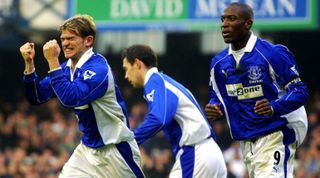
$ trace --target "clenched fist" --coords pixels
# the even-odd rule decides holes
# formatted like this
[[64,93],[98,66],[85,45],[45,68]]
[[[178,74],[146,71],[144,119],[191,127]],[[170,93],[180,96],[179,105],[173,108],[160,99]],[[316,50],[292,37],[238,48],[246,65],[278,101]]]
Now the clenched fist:
[[59,61],[58,59],[61,49],[58,44],[56,40],[55,39],[53,40],[47,41],[43,47],[43,52],[44,56],[46,59],[49,65],[50,70],[60,67]]
[[24,60],[25,64],[25,73],[28,74],[32,73],[34,70],[34,60],[35,54],[34,43],[26,42],[28,43],[26,43],[20,47],[20,52]]
[[204,109],[207,119],[211,120],[215,120],[223,116],[223,114],[218,105],[216,104],[207,104],[205,107],[205,111]]
[[34,43],[26,42],[28,43],[26,43],[20,47],[20,52],[22,56],[26,63],[27,62],[33,62],[35,54]]
[[267,99],[264,99],[256,101],[256,103],[254,109],[255,113],[267,116],[269,116],[273,115],[273,109],[268,100]]

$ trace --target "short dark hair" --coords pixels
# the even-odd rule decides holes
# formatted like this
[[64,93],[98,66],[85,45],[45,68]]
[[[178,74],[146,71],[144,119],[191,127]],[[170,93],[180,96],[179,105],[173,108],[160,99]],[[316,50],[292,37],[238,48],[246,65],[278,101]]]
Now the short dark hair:
[[140,44],[135,44],[123,50],[121,54],[121,57],[122,61],[125,57],[131,65],[135,62],[134,61],[136,58],[140,60],[144,63],[146,67],[150,68],[153,67],[157,67],[157,56],[153,50],[149,46]]
[[254,18],[254,14],[252,9],[248,4],[236,2],[234,2],[230,4],[229,3],[228,7],[235,6],[237,6],[241,8],[243,16],[245,20],[249,19],[253,20]]

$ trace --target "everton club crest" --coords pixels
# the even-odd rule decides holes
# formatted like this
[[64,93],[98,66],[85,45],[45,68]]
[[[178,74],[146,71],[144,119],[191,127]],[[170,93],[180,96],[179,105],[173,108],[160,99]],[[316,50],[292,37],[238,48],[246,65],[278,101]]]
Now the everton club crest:
[[262,75],[261,70],[261,68],[257,66],[251,66],[248,72],[248,76],[251,80],[250,79],[250,83],[256,83],[260,82],[259,80]]

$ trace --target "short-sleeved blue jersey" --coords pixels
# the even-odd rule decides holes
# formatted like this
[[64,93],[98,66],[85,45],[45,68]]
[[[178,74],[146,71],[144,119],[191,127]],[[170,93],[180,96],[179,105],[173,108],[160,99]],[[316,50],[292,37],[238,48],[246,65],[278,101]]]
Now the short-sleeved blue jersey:
[[165,74],[158,72],[157,68],[150,68],[146,75],[144,90],[144,97],[148,104],[149,112],[141,126],[134,131],[136,140],[140,144],[160,131],[163,130],[167,138],[172,145],[173,153],[177,153],[182,146],[190,146],[201,142],[210,137],[215,138],[215,135],[204,114],[201,108],[194,97],[189,90]]
[[[303,106],[307,101],[308,93],[306,85],[301,81],[296,63],[293,55],[285,46],[279,45],[274,45],[268,42],[258,38],[252,33],[248,42],[245,48],[245,52],[237,67],[235,59],[231,52],[230,46],[218,54],[212,59],[211,64],[209,91],[210,93],[210,104],[218,104],[226,116],[233,138],[237,140],[243,140],[262,136],[273,132],[287,125],[294,128],[298,137],[302,137],[298,134],[305,134],[307,126],[307,120],[305,110]],[[264,98],[268,99],[274,111],[273,116],[264,116],[255,113],[254,108],[256,101]]]
[[91,47],[79,60],[73,73],[71,71],[71,59],[61,65],[61,68],[49,72],[49,75],[42,80],[41,81],[35,72],[24,76],[24,80],[27,99],[33,104],[41,104],[56,96],[64,107],[73,108],[79,121],[79,129],[83,132],[82,141],[86,146],[93,148],[98,148],[110,144],[114,144],[134,139],[133,132],[129,129],[129,125],[125,103],[121,95],[110,67],[104,57],[97,53],[93,53]]

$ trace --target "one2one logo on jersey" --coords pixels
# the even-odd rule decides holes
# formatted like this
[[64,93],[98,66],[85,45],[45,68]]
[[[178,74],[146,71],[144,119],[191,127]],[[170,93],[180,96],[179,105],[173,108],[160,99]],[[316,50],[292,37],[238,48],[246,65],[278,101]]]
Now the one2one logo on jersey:
[[155,90],[153,89],[150,93],[146,94],[146,99],[151,102],[155,101],[154,100],[154,96]]
[[92,71],[88,70],[85,71],[83,77],[84,75],[84,80],[91,79],[94,75],[95,77],[96,73]]
[[244,86],[240,83],[238,84],[228,84],[227,83],[226,88],[228,95],[228,96],[235,97],[236,97],[240,100],[247,99],[255,98],[258,97],[263,96],[262,86],[261,85],[257,85],[246,87],[242,87]]

